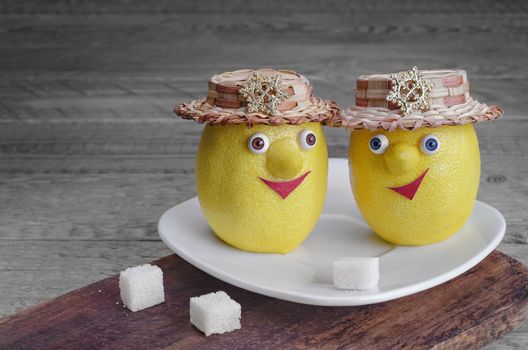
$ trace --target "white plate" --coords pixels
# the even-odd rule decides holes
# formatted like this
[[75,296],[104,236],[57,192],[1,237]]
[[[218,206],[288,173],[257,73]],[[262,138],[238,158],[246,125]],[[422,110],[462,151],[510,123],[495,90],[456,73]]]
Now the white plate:
[[[182,258],[207,273],[230,284],[264,295],[299,303],[329,306],[346,306],[370,304],[390,300],[408,295],[436,286],[465,272],[486,257],[500,242],[505,232],[506,224],[500,212],[488,205],[478,201],[468,223],[458,232],[447,240],[436,244],[420,247],[394,246],[385,242],[372,233],[359,214],[349,186],[348,165],[346,159],[329,159],[329,186],[324,211],[313,232],[295,251],[286,255],[249,253],[232,248],[215,237],[202,215],[197,198],[190,199],[166,211],[159,220],[158,230],[163,241]],[[333,284],[332,261],[347,256],[380,256],[380,281],[377,289],[365,291],[346,291],[336,289]]]

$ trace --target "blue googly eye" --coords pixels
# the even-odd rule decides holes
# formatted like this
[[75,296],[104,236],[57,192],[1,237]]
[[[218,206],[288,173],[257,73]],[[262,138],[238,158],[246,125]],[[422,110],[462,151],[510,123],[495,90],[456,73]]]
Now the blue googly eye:
[[369,148],[373,153],[378,154],[383,154],[386,150],[389,145],[389,142],[386,136],[382,134],[380,134],[372,137],[369,142]]
[[440,142],[437,137],[436,137],[432,135],[427,135],[422,138],[422,139],[420,143],[420,147],[423,153],[427,155],[431,155],[436,153],[439,151],[440,147]]
[[382,143],[380,139],[376,137],[370,140],[370,145],[371,149],[375,150],[379,150],[381,147]]

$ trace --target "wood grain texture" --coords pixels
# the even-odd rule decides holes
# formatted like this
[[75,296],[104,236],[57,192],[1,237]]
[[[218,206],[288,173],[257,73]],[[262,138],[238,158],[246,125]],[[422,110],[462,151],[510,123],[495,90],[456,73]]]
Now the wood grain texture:
[[[6,315],[97,280],[128,267],[169,254],[157,237],[156,223],[163,210],[194,195],[194,155],[202,126],[175,119],[171,112],[173,104],[205,94],[206,80],[214,73],[249,67],[290,68],[304,73],[314,85],[316,93],[347,106],[352,103],[352,91],[357,75],[419,67],[460,67],[468,70],[473,95],[487,102],[501,104],[507,112],[504,121],[478,127],[483,165],[479,198],[498,208],[505,216],[509,227],[500,249],[527,263],[528,219],[526,212],[528,200],[528,144],[526,140],[528,121],[525,105],[528,77],[525,61],[528,56],[528,3],[524,1],[387,1],[291,1],[272,4],[254,0],[184,2],[180,1],[139,1],[8,0],[0,2],[0,315]],[[345,156],[349,135],[342,130],[326,129],[330,156]],[[524,325],[490,348],[527,348],[528,326]]]
[[168,255],[172,252],[161,242],[157,240],[91,240],[80,237],[66,240],[51,239],[41,240],[0,240],[0,293],[1,297],[0,314],[7,315],[53,298],[68,291],[73,290],[108,277],[127,267],[149,262],[162,256]]
[[[438,287],[404,298],[375,305],[356,307],[321,307],[296,304],[262,296],[234,287],[209,276],[174,255],[169,256],[155,262],[164,272],[166,302],[133,314],[120,304],[118,276],[111,277],[10,317],[0,320],[0,349],[22,349],[144,349],[192,348],[197,349],[305,349],[309,348],[326,349],[342,348],[357,349],[401,349],[411,347],[415,349],[475,349],[490,342],[519,325],[528,314],[528,271],[525,266],[499,252],[494,252],[479,265],[457,278]],[[223,289],[242,306],[242,328],[232,333],[205,337],[189,323],[189,297]]]

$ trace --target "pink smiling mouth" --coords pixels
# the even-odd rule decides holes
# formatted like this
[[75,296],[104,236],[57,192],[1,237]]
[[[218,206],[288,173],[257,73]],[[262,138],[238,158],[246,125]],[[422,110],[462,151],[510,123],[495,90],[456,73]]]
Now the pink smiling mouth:
[[277,182],[264,179],[265,178],[257,177],[261,180],[284,199],[299,186],[308,175],[312,171],[307,171],[306,173],[295,179],[289,181]]
[[419,177],[410,183],[403,186],[397,187],[390,187],[388,188],[402,195],[410,200],[412,200],[414,197],[423,179],[427,173],[429,169],[426,169]]

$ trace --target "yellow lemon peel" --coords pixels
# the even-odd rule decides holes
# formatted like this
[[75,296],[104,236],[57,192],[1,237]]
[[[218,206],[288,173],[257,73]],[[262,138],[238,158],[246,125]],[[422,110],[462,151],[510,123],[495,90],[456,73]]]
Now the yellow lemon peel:
[[[472,124],[462,126],[447,126],[436,128],[421,128],[413,131],[399,130],[391,132],[375,132],[364,130],[352,132],[349,148],[350,173],[352,189],[358,206],[363,217],[373,231],[389,242],[402,245],[423,245],[441,241],[449,237],[463,226],[473,210],[479,184],[480,170],[480,157],[478,141]],[[369,150],[369,140],[378,134],[386,135],[389,145],[383,154],[375,154]],[[427,135],[434,135],[440,143],[436,154],[427,154],[421,150],[421,143]],[[413,187],[412,200],[401,194],[410,191],[405,186]]]
[[[288,253],[297,247],[308,235],[316,223],[323,208],[326,191],[328,165],[326,144],[321,124],[312,122],[299,125],[282,125],[278,126],[256,125],[250,128],[245,125],[205,126],[197,155],[196,171],[198,196],[203,213],[214,233],[222,240],[239,249],[256,252],[279,253]],[[258,132],[267,136],[269,149],[261,154],[256,154],[249,149],[248,140]],[[298,136],[307,129],[315,135],[317,142],[312,149],[302,149]],[[280,182],[294,180],[300,183],[289,193],[280,192]],[[265,181],[278,185],[278,191],[273,190]]]

